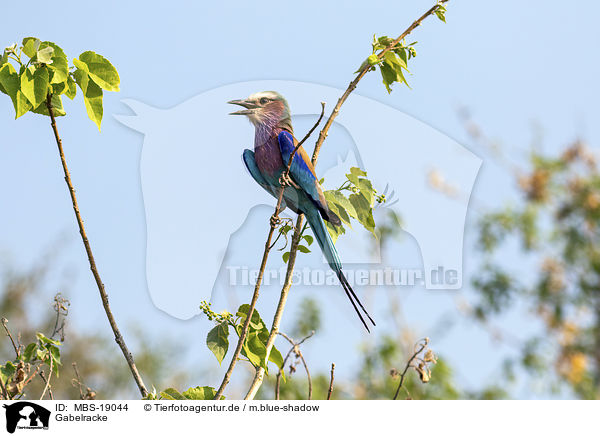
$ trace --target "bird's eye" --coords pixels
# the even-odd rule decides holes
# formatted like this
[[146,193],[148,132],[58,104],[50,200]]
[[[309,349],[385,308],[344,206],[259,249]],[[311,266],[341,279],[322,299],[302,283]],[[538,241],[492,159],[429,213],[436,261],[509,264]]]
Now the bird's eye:
[[265,105],[269,100],[268,98],[264,97],[260,99],[260,103],[261,105]]

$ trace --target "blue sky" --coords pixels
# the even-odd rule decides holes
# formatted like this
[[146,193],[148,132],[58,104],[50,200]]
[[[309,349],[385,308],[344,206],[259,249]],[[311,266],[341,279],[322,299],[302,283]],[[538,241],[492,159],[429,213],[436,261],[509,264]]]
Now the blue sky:
[[[24,20],[5,20],[0,31],[0,44],[8,45],[30,35],[57,42],[71,58],[88,48],[109,57],[121,75],[121,93],[106,93],[102,134],[86,117],[81,101],[65,105],[69,115],[58,122],[89,236],[115,312],[126,333],[138,324],[161,334],[201,344],[189,358],[215,369],[203,383],[216,384],[221,372],[202,345],[209,324],[202,320],[180,321],[155,308],[147,290],[145,274],[146,226],[140,174],[142,135],[119,124],[111,115],[131,113],[120,99],[134,99],[159,108],[170,108],[213,88],[254,80],[294,80],[345,89],[359,63],[369,54],[372,34],[396,36],[432,2],[420,0],[408,3],[318,2],[236,2],[204,4],[176,1],[155,5],[139,2],[105,2],[101,4],[64,1],[58,16],[30,15]],[[538,124],[548,150],[556,149],[579,136],[595,145],[599,138],[597,94],[600,65],[595,56],[599,32],[595,20],[600,8],[595,2],[559,3],[506,1],[502,5],[478,1],[449,2],[446,25],[432,18],[414,33],[419,56],[411,63],[410,90],[398,87],[388,96],[377,74],[369,74],[360,84],[357,93],[402,111],[468,147],[472,146],[457,116],[457,108],[465,105],[490,136],[501,141],[512,160],[523,162]],[[78,236],[47,119],[30,114],[14,122],[9,99],[0,99],[0,130],[4,139],[0,143],[0,252],[17,266],[27,267],[59,239],[61,249],[54,260],[55,272],[46,285],[49,294],[61,289],[72,298],[73,323],[110,334]],[[468,322],[459,322],[433,345],[451,361],[463,386],[472,387],[494,380],[504,348],[489,341],[487,334]],[[429,292],[419,289],[401,294],[406,322],[418,336],[429,335],[447,314],[456,314],[455,299],[468,296],[468,290]],[[340,374],[350,375],[355,361],[347,350],[366,337],[357,329],[348,329],[340,341],[338,323],[353,323],[352,312],[335,313],[308,351],[315,354],[331,349],[331,356],[317,364],[325,368],[334,357]],[[512,181],[490,161],[485,159],[472,196],[484,206],[500,206],[514,196]],[[477,214],[472,210],[467,217],[464,267],[467,274],[477,265],[471,246]],[[504,321],[516,330],[535,328],[516,315]],[[23,17],[17,4],[4,5],[5,16]],[[390,327],[382,295],[376,313]],[[286,312],[289,320],[300,297],[293,294]],[[343,304],[341,298],[320,296],[322,304]],[[224,172],[244,171],[238,158]],[[257,230],[257,242],[267,232],[266,224]],[[173,131],[173,141],[191,140]],[[213,126],[199,124],[197,135]],[[227,143],[209,147],[214,154]],[[198,203],[198,208],[209,210],[215,206]],[[532,393],[519,391],[515,395],[528,398]],[[240,131],[251,131],[240,119]],[[400,151],[389,159],[403,159]],[[470,149],[485,158],[481,150]]]

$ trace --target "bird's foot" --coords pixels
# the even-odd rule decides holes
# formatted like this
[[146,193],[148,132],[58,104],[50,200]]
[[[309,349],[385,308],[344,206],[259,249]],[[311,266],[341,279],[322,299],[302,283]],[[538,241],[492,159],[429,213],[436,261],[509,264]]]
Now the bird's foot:
[[286,172],[283,172],[280,177],[279,182],[281,186],[291,186],[297,189],[299,189],[299,187],[291,178]]
[[280,223],[281,225],[282,220],[280,217],[274,214],[273,214],[270,219],[270,224],[272,228],[276,228]]

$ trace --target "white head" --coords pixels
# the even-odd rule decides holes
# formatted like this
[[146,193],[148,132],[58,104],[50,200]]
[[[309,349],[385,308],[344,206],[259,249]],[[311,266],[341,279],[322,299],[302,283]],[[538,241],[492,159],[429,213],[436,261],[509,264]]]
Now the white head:
[[279,126],[291,129],[291,117],[288,103],[282,95],[274,91],[264,91],[250,95],[247,99],[229,101],[228,103],[238,105],[244,107],[245,109],[231,113],[231,115],[246,115],[251,123],[256,126],[263,125]]

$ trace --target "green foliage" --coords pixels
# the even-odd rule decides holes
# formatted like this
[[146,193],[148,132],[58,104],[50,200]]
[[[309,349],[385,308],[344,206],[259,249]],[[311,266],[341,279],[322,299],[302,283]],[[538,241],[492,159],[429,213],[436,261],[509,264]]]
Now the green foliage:
[[[400,374],[414,350],[414,342],[409,339],[410,333],[404,330],[395,336],[387,333],[376,341],[370,340],[362,345],[360,365],[355,372],[345,379],[336,374],[332,399],[392,399],[399,384]],[[480,391],[462,391],[456,386],[453,371],[444,359],[438,357],[436,363],[432,364],[429,379],[425,382],[418,369],[419,363],[415,361],[406,374],[403,386],[406,388],[400,391],[399,399],[457,399],[462,398],[485,399],[499,399],[507,397],[503,388],[497,385],[485,386]],[[285,383],[280,384],[280,399],[287,400],[306,398],[307,383],[301,372],[295,373],[290,372]],[[312,373],[313,399],[320,400],[326,398],[331,374],[327,371]],[[263,388],[259,393],[261,399],[274,399],[274,382],[266,378]],[[310,364],[310,356],[306,356],[306,357]],[[423,360],[431,357],[423,356]]]
[[[329,190],[324,192],[325,197],[331,210],[339,216],[343,224],[351,227],[351,220],[355,219],[367,230],[377,237],[375,230],[376,225],[373,216],[373,209],[376,203],[379,204],[386,201],[385,195],[379,195],[369,179],[367,179],[367,173],[359,168],[351,167],[350,173],[346,174],[346,180],[337,190]],[[338,237],[346,232],[344,225],[338,226],[334,226],[327,222],[325,223],[334,243]]]
[[49,116],[46,100],[50,95],[54,116],[66,116],[62,102],[62,94],[73,100],[76,94],[76,83],[82,91],[84,102],[89,118],[100,128],[103,115],[103,91],[119,91],[120,78],[114,66],[104,57],[91,51],[87,51],[81,54],[78,59],[73,59],[73,67],[69,66],[68,59],[63,50],[53,42],[40,40],[32,37],[23,38],[21,47],[17,49],[17,44],[6,48],[0,60],[0,92],[8,95],[13,103],[16,119],[28,112]]
[[408,67],[408,61],[417,55],[414,47],[416,41],[406,46],[404,40],[394,44],[395,40],[386,36],[376,37],[374,34],[372,45],[372,54],[364,61],[356,72],[357,73],[366,68],[373,70],[379,67],[382,78],[387,91],[391,93],[392,89],[391,87],[395,82],[403,83],[408,87],[408,83],[404,75],[404,71],[409,72]]
[[[485,266],[472,282],[479,296],[471,314],[487,324],[491,317],[505,313],[519,301],[519,306],[525,306],[544,325],[544,333],[526,338],[519,355],[513,363],[526,369],[531,375],[554,381],[546,384],[551,390],[566,387],[581,398],[600,398],[600,310],[600,294],[597,287],[600,282],[600,174],[593,154],[580,142],[575,142],[556,157],[533,152],[530,157],[530,168],[519,173],[516,181],[521,194],[519,203],[508,208],[489,212],[480,220],[478,249],[485,255]],[[525,279],[507,271],[507,262],[514,262],[513,258],[504,255],[505,242],[519,241],[524,260],[532,265]]]
[[[168,388],[161,392],[159,398],[154,398],[150,397],[146,399],[169,400],[213,400],[216,394],[216,390],[209,386],[196,386],[198,387],[188,389],[182,393],[181,393],[174,388]],[[223,396],[219,399],[223,400],[226,398]]]
[[16,359],[7,361],[4,365],[0,366],[0,378],[10,398],[20,398],[24,395],[23,391],[29,381],[30,376],[35,377],[36,373],[32,373],[32,365],[47,366],[48,370],[52,371],[54,375],[58,377],[61,364],[61,357],[59,348],[62,344],[61,342],[47,337],[39,331],[36,335],[37,341],[29,344],[23,348],[20,348]]
[[445,6],[441,4],[438,4],[438,5],[434,12],[435,14],[438,18],[439,19],[445,23],[446,23],[446,19],[445,17],[446,11],[447,11]]
[[[225,311],[218,313],[212,311],[210,303],[202,302],[200,308],[210,321],[214,321],[217,325],[208,333],[207,340],[207,345],[221,364],[228,350],[229,340],[229,326],[240,337],[249,309],[249,304],[244,304],[239,307],[235,315]],[[268,363],[266,360],[267,351],[266,346],[269,334],[269,330],[257,310],[253,310],[246,338],[242,347],[241,354],[255,367],[263,367],[268,375]],[[268,361],[274,363],[280,370],[283,365],[283,357],[277,348],[273,346],[269,355]]]
[[218,324],[213,329],[209,331],[207,338],[207,346],[213,353],[219,362],[221,363],[227,352],[229,344],[228,338],[229,332],[229,325],[226,321]]

